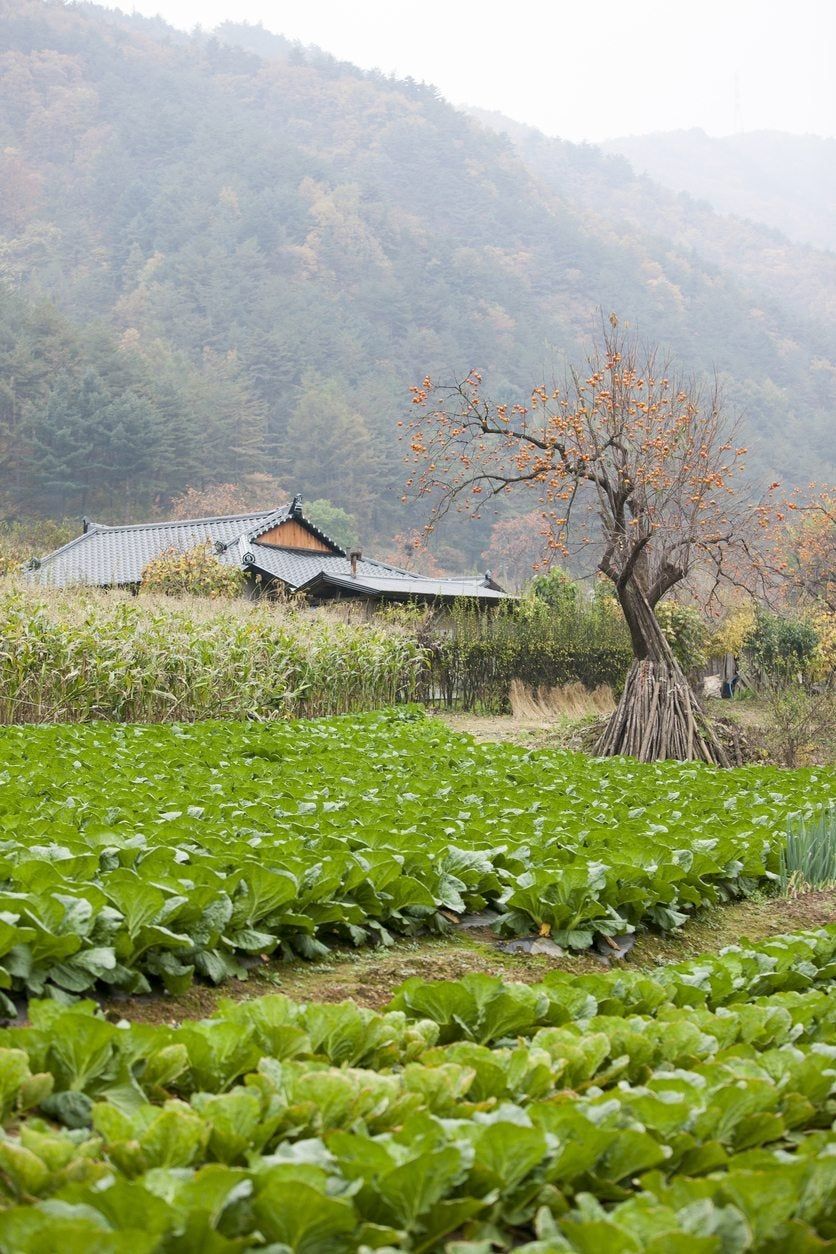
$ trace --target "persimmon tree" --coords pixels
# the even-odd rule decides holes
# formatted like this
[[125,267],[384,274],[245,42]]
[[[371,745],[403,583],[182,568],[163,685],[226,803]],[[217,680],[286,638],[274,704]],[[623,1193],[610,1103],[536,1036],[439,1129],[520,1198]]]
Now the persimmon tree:
[[663,633],[653,609],[671,590],[699,574],[706,600],[715,599],[724,580],[758,579],[757,538],[768,526],[764,504],[752,505],[739,485],[745,451],[735,443],[735,423],[725,412],[717,386],[705,388],[676,371],[671,362],[622,331],[612,317],[582,371],[570,371],[563,387],[535,387],[527,404],[492,403],[483,393],[481,376],[473,372],[462,382],[436,387],[429,378],[412,390],[416,413],[409,425],[415,472],[409,486],[430,502],[430,529],[452,508],[476,516],[491,500],[510,492],[533,496],[547,526],[544,547],[552,556],[585,547],[594,555],[598,571],[611,580],[629,630],[634,657],[618,707],[596,746],[600,755],[628,754],[644,760],[672,757],[728,764],[726,757]]

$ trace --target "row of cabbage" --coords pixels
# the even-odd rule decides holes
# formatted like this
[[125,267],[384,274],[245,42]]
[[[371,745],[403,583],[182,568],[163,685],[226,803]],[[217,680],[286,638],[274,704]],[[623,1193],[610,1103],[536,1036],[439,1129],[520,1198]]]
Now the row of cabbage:
[[320,957],[336,944],[387,943],[396,935],[449,927],[451,918],[492,908],[502,934],[548,933],[561,945],[583,949],[598,934],[621,934],[642,925],[674,929],[699,906],[744,894],[779,872],[781,831],[791,815],[814,815],[834,794],[833,772],[760,767],[725,773],[694,764],[591,761],[583,756],[476,743],[409,708],[400,711],[280,724],[229,723],[4,727],[0,734],[0,989],[37,996],[56,988],[76,995],[102,983],[136,993],[159,983],[181,993],[196,975],[216,981],[245,974],[263,955]]
[[0,1032],[0,1095],[5,1131],[0,1140],[0,1252],[20,1254],[48,1249],[145,1252],[259,1250],[322,1254],[378,1249],[481,1254],[513,1248],[537,1254],[560,1250],[730,1253],[826,1250],[836,1238],[836,927],[787,936],[655,973],[613,972],[590,977],[554,976],[532,989],[480,976],[447,986],[410,981],[383,1015],[352,1005],[298,1005],[279,995],[221,1006],[213,1019],[177,1026],[108,1023],[90,1002],[66,1008],[53,1001],[32,1004],[32,1025]]

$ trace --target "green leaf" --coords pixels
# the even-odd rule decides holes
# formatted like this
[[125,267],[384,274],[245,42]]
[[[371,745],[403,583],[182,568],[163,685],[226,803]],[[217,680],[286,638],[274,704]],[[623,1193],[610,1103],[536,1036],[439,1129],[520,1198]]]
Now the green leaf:
[[597,1169],[599,1175],[617,1182],[658,1165],[666,1160],[670,1152],[647,1133],[628,1128],[615,1131],[612,1136],[612,1143],[599,1163]]
[[475,1159],[471,1172],[471,1179],[478,1184],[479,1196],[493,1188],[499,1189],[503,1194],[509,1193],[531,1172],[542,1163],[546,1155],[546,1137],[540,1129],[521,1126],[505,1122],[496,1122],[479,1131],[474,1138]]
[[51,1175],[44,1161],[30,1150],[4,1137],[0,1137],[0,1170],[10,1185],[14,1196],[20,1198],[38,1196]]
[[209,1131],[208,1147],[212,1157],[223,1163],[230,1164],[244,1157],[249,1149],[256,1151],[262,1149],[260,1132],[261,1114],[261,1103],[256,1094],[239,1090],[228,1094],[212,1096],[202,1094],[193,1098],[193,1104],[208,1125]]
[[357,1226],[357,1220],[353,1207],[346,1201],[329,1196],[302,1182],[269,1180],[254,1199],[253,1208],[259,1227],[268,1240],[287,1246],[296,1254],[339,1254],[352,1248],[352,1238]]
[[393,1222],[400,1227],[410,1230],[419,1218],[440,1202],[464,1174],[462,1155],[458,1149],[451,1147],[417,1155],[379,1178],[376,1182],[375,1188]]

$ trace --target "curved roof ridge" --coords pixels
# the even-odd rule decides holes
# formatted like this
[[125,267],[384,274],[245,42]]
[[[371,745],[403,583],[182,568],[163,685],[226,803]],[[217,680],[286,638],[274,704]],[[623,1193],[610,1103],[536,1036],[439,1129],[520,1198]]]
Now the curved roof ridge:
[[364,558],[363,560],[373,565],[389,570],[393,570],[408,577],[415,578],[425,578],[418,572],[413,571],[373,558]]
[[272,510],[268,511],[258,510],[241,514],[225,515],[214,515],[197,518],[179,519],[167,519],[141,523],[109,524],[93,523],[90,530],[115,532],[145,529],[181,527],[218,523],[253,520],[268,518],[274,514],[282,511]]

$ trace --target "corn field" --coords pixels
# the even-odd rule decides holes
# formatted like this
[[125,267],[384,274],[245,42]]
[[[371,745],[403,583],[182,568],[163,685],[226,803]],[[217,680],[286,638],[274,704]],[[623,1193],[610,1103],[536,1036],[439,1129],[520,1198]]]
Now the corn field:
[[14,587],[0,591],[0,723],[112,721],[133,722],[195,721],[204,719],[315,716],[360,711],[417,699],[421,692],[426,653],[403,629],[383,624],[347,621],[320,612],[240,601],[226,604],[92,592],[40,593]]

